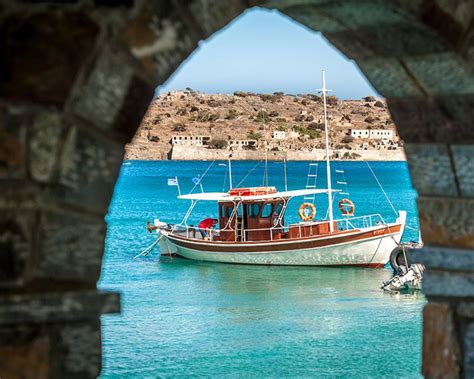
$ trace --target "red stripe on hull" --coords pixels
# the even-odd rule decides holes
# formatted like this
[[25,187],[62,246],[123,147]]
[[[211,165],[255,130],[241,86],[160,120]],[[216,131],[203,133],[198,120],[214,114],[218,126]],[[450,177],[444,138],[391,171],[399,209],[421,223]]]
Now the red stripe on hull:
[[224,242],[206,241],[205,243],[195,242],[194,240],[179,236],[173,235],[167,235],[171,242],[179,246],[195,250],[209,252],[239,253],[264,252],[272,252],[304,249],[326,247],[338,244],[354,242],[371,239],[375,237],[389,236],[400,232],[401,228],[400,224],[389,227],[382,227],[378,229],[364,232],[351,231],[345,234],[340,233],[335,236],[327,239],[328,235],[317,237],[309,237],[292,240],[288,239],[284,240],[265,241],[253,242],[241,242],[237,244],[234,242]]

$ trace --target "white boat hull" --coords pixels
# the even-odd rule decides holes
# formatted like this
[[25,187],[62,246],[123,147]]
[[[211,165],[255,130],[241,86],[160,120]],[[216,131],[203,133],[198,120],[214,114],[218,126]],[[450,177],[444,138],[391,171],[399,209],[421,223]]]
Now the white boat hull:
[[[377,234],[381,227],[367,228],[360,231],[361,236],[370,236],[356,240],[337,243],[329,243],[330,237],[325,239],[329,245],[320,247],[300,248],[290,248],[295,243],[287,242],[266,243],[247,245],[253,246],[255,250],[258,246],[260,251],[237,251],[237,246],[241,250],[246,248],[240,244],[226,245],[227,250],[232,249],[232,245],[236,247],[236,251],[219,251],[219,244],[204,241],[188,243],[184,243],[171,236],[164,234],[160,241],[161,254],[177,255],[194,260],[227,263],[262,265],[290,265],[313,266],[346,266],[382,267],[388,262],[392,251],[400,242],[403,234],[405,220],[400,224],[390,224],[399,226],[397,233]],[[206,243],[214,251],[206,251]],[[277,245],[281,246],[278,251],[273,248]],[[289,248],[285,249],[285,243]]]

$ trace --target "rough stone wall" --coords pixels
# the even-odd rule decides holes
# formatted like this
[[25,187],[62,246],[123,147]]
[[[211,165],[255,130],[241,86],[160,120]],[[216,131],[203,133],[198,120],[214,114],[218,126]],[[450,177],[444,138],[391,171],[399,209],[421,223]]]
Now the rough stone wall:
[[386,98],[400,135],[404,139],[414,185],[418,191],[421,228],[427,247],[421,258],[428,267],[424,290],[430,301],[424,312],[424,374],[428,377],[472,377],[474,373],[473,279],[474,263],[473,178],[472,155],[474,147],[473,6],[472,0],[344,0],[220,1],[216,0],[166,1],[123,0],[119,1],[19,2],[4,0],[0,3],[0,242],[0,375],[7,377],[96,377],[100,371],[100,313],[119,310],[117,295],[97,293],[95,284],[99,276],[106,228],[104,219],[121,162],[124,144],[130,140],[153,94],[154,86],[164,81],[195,48],[199,42],[224,26],[249,6],[260,5],[279,10],[312,29],[322,31],[326,38],[350,58],[354,59],[376,89]]

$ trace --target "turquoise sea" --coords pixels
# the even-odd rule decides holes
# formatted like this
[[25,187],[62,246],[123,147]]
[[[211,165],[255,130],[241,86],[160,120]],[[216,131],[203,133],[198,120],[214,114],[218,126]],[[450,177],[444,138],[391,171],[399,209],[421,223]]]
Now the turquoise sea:
[[[420,293],[391,295],[382,292],[378,287],[392,275],[390,269],[247,266],[197,262],[176,258],[160,257],[158,249],[148,256],[135,260],[131,259],[154,240],[145,229],[145,222],[157,217],[168,222],[179,222],[189,206],[186,201],[176,199],[177,187],[167,186],[167,179],[178,175],[182,193],[188,193],[194,185],[191,179],[205,172],[212,162],[134,161],[124,162],[107,219],[108,231],[102,275],[99,285],[101,289],[119,291],[122,295],[122,314],[102,316],[103,352],[103,378],[212,377],[262,377],[419,378],[421,359],[421,312],[425,299]],[[356,206],[356,214],[380,213],[388,222],[396,217],[366,164],[362,162],[334,162],[332,167],[334,187],[348,193]],[[417,239],[416,193],[411,185],[406,162],[372,162],[371,167],[396,208],[408,210],[408,228],[404,240]],[[263,185],[264,163],[247,162],[233,162],[232,169],[234,187],[248,174],[241,186]],[[227,162],[214,162],[202,180],[204,191],[228,190]],[[309,162],[288,162],[287,167],[288,189],[305,188]],[[283,163],[269,162],[269,184],[284,190]],[[216,214],[217,205],[201,203],[196,208],[190,224]],[[317,217],[325,217],[328,199],[321,195],[316,198]],[[301,201],[295,198],[287,212],[287,222],[297,222],[297,210]],[[325,164],[319,162],[317,187],[326,187]]]

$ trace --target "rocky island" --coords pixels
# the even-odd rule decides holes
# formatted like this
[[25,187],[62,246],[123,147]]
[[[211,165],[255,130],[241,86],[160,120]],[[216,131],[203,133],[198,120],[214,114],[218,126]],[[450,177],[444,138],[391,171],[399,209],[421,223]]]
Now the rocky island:
[[[160,160],[227,159],[231,154],[233,159],[263,160],[266,150],[268,159],[317,160],[324,158],[324,130],[322,97],[312,94],[300,94],[294,95],[278,92],[271,94],[259,94],[236,91],[233,95],[221,94],[204,94],[188,89],[184,91],[175,91],[160,95],[153,100],[133,140],[126,147],[125,159]],[[360,100],[340,100],[334,96],[329,96],[327,100],[330,131],[330,151],[333,159],[396,160],[404,160],[403,143],[398,136],[384,100],[368,96]]]

